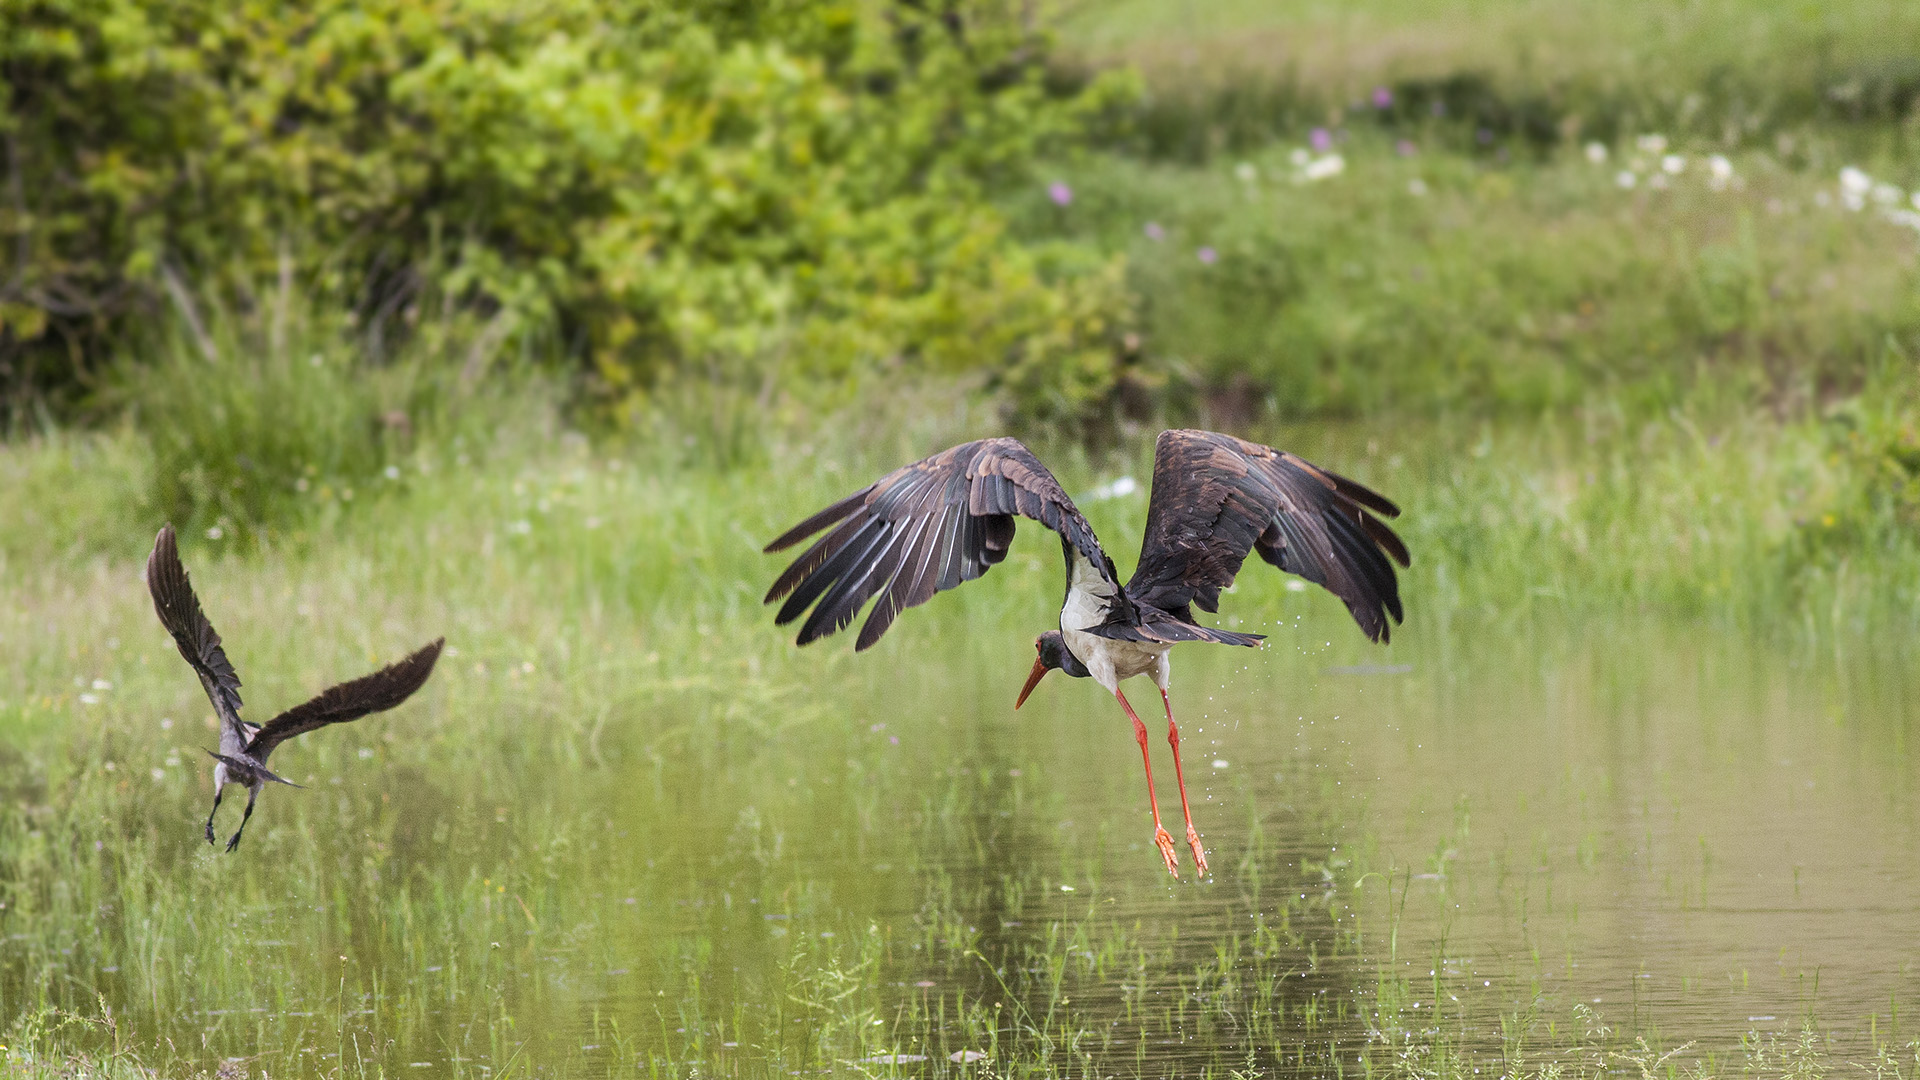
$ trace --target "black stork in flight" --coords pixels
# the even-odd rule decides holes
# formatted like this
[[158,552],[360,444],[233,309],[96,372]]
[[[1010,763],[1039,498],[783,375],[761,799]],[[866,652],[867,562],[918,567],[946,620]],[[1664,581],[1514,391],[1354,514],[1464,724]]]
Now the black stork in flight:
[[1219,433],[1169,429],[1158,436],[1152,489],[1140,561],[1124,586],[1093,531],[1056,479],[1022,442],[1006,437],[967,442],[895,471],[804,520],[765,548],[777,552],[835,525],[778,576],[765,601],[786,600],[775,621],[784,626],[811,610],[796,639],[801,646],[848,626],[868,600],[879,597],[857,637],[856,652],[874,645],[900,612],[982,574],[1007,556],[1018,515],[1040,522],[1061,536],[1068,581],[1058,627],[1036,638],[1037,658],[1015,704],[1016,710],[1050,669],[1093,680],[1114,695],[1132,722],[1145,767],[1157,843],[1169,872],[1179,877],[1174,842],[1161,823],[1147,750],[1148,732],[1118,687],[1124,678],[1150,674],[1162,694],[1189,845],[1200,876],[1208,872],[1204,849],[1192,822],[1180,763],[1179,736],[1168,695],[1170,647],[1186,640],[1254,647],[1263,637],[1208,627],[1195,622],[1193,606],[1212,613],[1249,553],[1326,588],[1344,601],[1366,636],[1381,643],[1403,614],[1392,560],[1409,566],[1407,548],[1381,518],[1398,516],[1398,507],[1370,489],[1291,454]]
[[207,751],[215,759],[213,808],[204,828],[208,844],[216,842],[213,824],[226,784],[247,786],[249,794],[241,824],[225,846],[229,853],[236,848],[261,790],[268,781],[300,787],[266,769],[270,753],[285,740],[327,725],[350,721],[398,706],[425,684],[433,670],[445,640],[440,638],[379,671],[333,687],[270,720],[264,727],[240,719],[240,679],[225,653],[221,638],[203,613],[178,554],[175,533],[169,524],[160,530],[146,565],[146,580],[159,619],[174,640],[181,655],[196,672],[220,720],[220,752]]

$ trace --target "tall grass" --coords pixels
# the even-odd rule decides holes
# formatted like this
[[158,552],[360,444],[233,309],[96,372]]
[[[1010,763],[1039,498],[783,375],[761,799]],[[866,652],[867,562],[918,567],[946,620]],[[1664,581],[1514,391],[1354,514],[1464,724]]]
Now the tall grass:
[[[553,383],[529,380],[524,357],[498,356],[505,334],[432,290],[424,290],[380,325],[362,328],[352,311],[298,285],[286,267],[270,291],[231,297],[213,289],[196,295],[170,277],[175,309],[119,367],[106,402],[143,433],[152,455],[145,503],[149,526],[165,519],[188,531],[243,544],[265,540],[275,531],[350,512],[356,500],[376,499],[407,482],[422,446],[469,442],[480,453],[505,400],[546,392]],[[539,410],[516,406],[515,417],[534,416]]]

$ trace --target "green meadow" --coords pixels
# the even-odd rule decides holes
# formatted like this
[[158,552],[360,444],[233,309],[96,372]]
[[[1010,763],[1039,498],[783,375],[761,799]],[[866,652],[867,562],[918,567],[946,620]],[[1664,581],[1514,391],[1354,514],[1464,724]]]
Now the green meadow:
[[[1032,11],[1053,36],[1048,85],[1123,84],[1077,141],[1043,145],[1020,177],[964,191],[989,280],[939,276],[925,312],[894,305],[909,258],[820,288],[886,295],[813,322],[688,292],[612,352],[619,288],[545,325],[455,273],[368,307],[328,258],[298,249],[157,288],[155,313],[77,371],[16,381],[0,470],[0,1057],[19,1076],[1597,1077],[1913,1077],[1920,1068],[1920,809],[1914,633],[1920,626],[1920,213],[1913,13],[1901,5],[1122,1]],[[1013,711],[1035,635],[1057,624],[1061,566],[1056,539],[1025,522],[1004,565],[908,614],[868,653],[839,636],[799,649],[760,599],[786,560],[760,548],[794,521],[899,465],[970,437],[1015,432],[1050,464],[1128,573],[1145,519],[1154,432],[1203,425],[1286,448],[1388,494],[1412,560],[1391,645],[1369,645],[1335,598],[1261,565],[1247,568],[1213,621],[1269,637],[1261,650],[1176,649],[1173,697],[1210,878],[1169,880],[1153,847],[1137,748],[1120,711],[1090,684],[1055,675]],[[434,678],[401,709],[304,736],[273,758],[294,788],[266,790],[236,853],[204,843],[216,731],[209,704],[154,616],[141,566],[166,521],[259,720],[445,635]],[[724,319],[747,309],[777,346],[733,355]],[[746,280],[791,299],[811,272]],[[682,360],[642,379],[647,341]],[[230,792],[215,827],[224,841],[241,812]],[[1162,813],[1178,817],[1157,738]]]

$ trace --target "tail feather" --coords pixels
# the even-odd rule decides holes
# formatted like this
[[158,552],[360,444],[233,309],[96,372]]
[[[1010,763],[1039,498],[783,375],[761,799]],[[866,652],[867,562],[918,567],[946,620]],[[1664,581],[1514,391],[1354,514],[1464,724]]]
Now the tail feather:
[[1135,626],[1118,623],[1111,623],[1092,628],[1088,632],[1114,640],[1139,641],[1166,644],[1193,641],[1252,647],[1266,639],[1264,635],[1242,633],[1185,622],[1157,622]]
[[305,786],[294,783],[279,776],[258,763],[241,759],[207,750],[208,755],[226,764],[231,768],[242,773],[252,773],[260,775],[273,782],[301,789]]

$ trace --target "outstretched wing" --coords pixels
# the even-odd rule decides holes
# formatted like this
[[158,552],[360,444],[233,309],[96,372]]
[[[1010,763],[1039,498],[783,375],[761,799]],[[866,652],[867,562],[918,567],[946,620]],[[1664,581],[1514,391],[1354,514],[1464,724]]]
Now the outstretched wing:
[[786,596],[775,622],[785,626],[813,607],[796,640],[802,645],[847,627],[870,598],[880,596],[857,638],[856,652],[876,642],[900,612],[980,575],[1005,558],[1015,532],[1015,515],[1038,521],[1061,535],[1071,567],[1077,553],[1118,597],[1118,577],[1092,530],[1053,475],[1018,440],[1003,437],[965,443],[899,469],[806,519],[767,545],[768,553],[785,549],[830,526],[836,526],[795,560],[773,584],[764,600],[769,604]]
[[1397,517],[1399,508],[1370,489],[1285,452],[1217,433],[1169,429],[1157,440],[1154,479],[1140,562],[1125,590],[1134,603],[1182,614],[1190,603],[1215,612],[1219,591],[1232,583],[1250,549],[1271,564],[1323,586],[1343,600],[1364,632],[1375,642],[1389,639],[1388,617],[1403,619],[1396,574],[1388,557],[1406,567],[1410,557],[1400,539],[1377,515]]
[[243,702],[240,693],[241,681],[222,648],[222,640],[203,613],[178,554],[175,532],[169,524],[160,530],[146,564],[146,581],[160,621],[173,638],[181,655],[195,670],[222,723],[223,748],[231,735],[244,744],[247,732],[238,715]]
[[245,750],[256,762],[264,763],[274,747],[290,738],[327,725],[349,721],[398,706],[423,686],[433,671],[445,641],[443,637],[423,647],[407,657],[374,673],[334,686],[312,699],[277,716],[254,734]]

